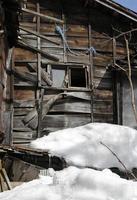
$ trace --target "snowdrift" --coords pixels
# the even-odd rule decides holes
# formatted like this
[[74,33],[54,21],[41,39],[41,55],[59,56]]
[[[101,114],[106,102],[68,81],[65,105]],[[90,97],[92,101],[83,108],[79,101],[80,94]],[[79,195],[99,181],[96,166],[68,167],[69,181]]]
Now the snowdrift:
[[[122,126],[101,123],[91,123],[81,127],[71,128],[51,133],[52,134],[36,140],[31,143],[31,147],[44,150],[55,156],[63,157],[67,161],[68,165],[73,165],[59,172],[54,172],[52,169],[52,177],[49,176],[41,177],[28,183],[21,185],[10,191],[0,193],[0,199],[3,200],[54,200],[102,200],[137,200],[137,182],[123,179],[106,168],[117,167],[123,170],[125,170],[114,154],[114,152],[129,170],[137,166],[137,131],[131,128]],[[91,169],[93,167],[99,169],[105,169],[101,171]]]
[[[102,169],[114,167],[118,167],[119,169],[124,170],[123,166],[122,166],[118,160],[107,147],[108,147],[113,151],[129,170],[137,167],[137,131],[134,129],[128,127],[122,126],[103,123],[92,123],[84,126],[62,130],[51,133],[47,136],[45,136],[32,142],[31,145],[32,147],[48,151],[52,155],[64,158],[68,164],[68,165],[82,167],[89,167],[93,168]],[[102,145],[101,142],[107,146]]]
[[17,187],[11,191],[8,191],[0,194],[0,199],[3,200],[31,200],[29,199],[36,200],[129,200],[133,200],[137,199],[137,182],[129,181],[122,179],[117,175],[111,172],[110,170],[98,171],[90,169],[81,169],[74,167],[70,167],[54,174],[53,179],[53,183],[50,179],[50,177],[44,177],[30,182]]

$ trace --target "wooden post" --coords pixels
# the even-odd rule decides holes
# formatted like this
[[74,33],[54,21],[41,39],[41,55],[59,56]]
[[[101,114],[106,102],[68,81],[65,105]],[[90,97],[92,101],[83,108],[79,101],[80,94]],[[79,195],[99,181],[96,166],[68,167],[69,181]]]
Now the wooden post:
[[[91,91],[91,122],[95,121],[94,120],[93,107],[93,100],[94,90],[93,92],[94,85],[93,78],[94,80],[93,75],[93,56],[91,51],[89,51],[89,56],[90,66],[90,70],[89,68],[90,72],[90,77],[89,78],[90,82],[90,86],[92,90]],[[88,27],[88,31],[89,41],[89,50],[92,46],[92,42],[91,33],[91,26],[89,23]]]
[[0,183],[1,191],[4,191],[4,182],[6,185],[8,190],[11,190],[12,189],[9,178],[8,177],[5,169],[2,165],[2,161],[0,158]]
[[4,144],[9,145],[13,144],[12,143],[12,137],[13,115],[13,90],[14,92],[13,75],[11,73],[12,69],[14,66],[14,62],[13,49],[11,50],[10,48],[10,52],[9,50],[6,64],[6,70],[7,70],[5,86],[4,93],[5,102],[5,106],[4,111],[5,109],[4,116],[4,121],[5,137]]
[[1,173],[2,166],[2,162],[0,158],[0,188],[2,193],[4,190],[3,185],[3,181]]
[[[63,45],[63,60],[65,64],[67,61],[67,55],[66,46],[64,42]],[[63,25],[63,31],[65,38],[66,36],[66,25],[65,16],[62,12],[62,18],[64,22]]]
[[5,74],[4,68],[6,57],[5,52],[4,48],[5,49],[4,39],[2,38],[0,38],[0,143],[2,142],[5,136],[4,125],[4,115],[5,107],[4,107],[5,105],[3,101],[3,97],[5,88],[6,76],[6,72]]
[[[37,61],[37,67],[38,71],[37,69],[38,81],[38,88],[37,92],[38,106],[38,122],[37,135],[38,139],[41,135],[41,119],[42,121],[41,114],[42,111],[41,110],[43,95],[41,89],[39,89],[41,86],[41,54],[38,53],[37,56],[38,63]],[[40,33],[40,17],[41,16],[37,15],[37,26],[36,28],[38,33]],[[41,40],[38,36],[37,38],[37,47],[40,51],[41,47]],[[40,6],[38,2],[37,5],[37,12],[40,13]]]

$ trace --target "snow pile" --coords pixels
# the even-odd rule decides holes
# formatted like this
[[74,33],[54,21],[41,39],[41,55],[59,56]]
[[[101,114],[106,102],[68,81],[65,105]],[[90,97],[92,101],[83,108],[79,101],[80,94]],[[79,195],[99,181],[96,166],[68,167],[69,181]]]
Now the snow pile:
[[137,199],[137,182],[129,181],[122,179],[117,175],[108,170],[101,171],[97,171],[90,169],[81,169],[74,167],[70,167],[62,171],[56,173],[53,178],[54,182],[47,185],[47,181],[49,177],[40,178],[39,180],[35,180],[17,187],[11,191],[8,191],[0,194],[0,199],[3,200],[31,200],[29,199],[36,200],[133,200]]
[[[123,167],[118,160],[112,153],[107,147],[108,147],[112,150],[125,165],[127,169],[131,169],[137,166],[137,131],[131,128],[123,126],[109,124],[101,123],[92,123],[84,126],[62,130],[51,133],[47,136],[45,136],[32,142],[31,145],[34,148],[41,149],[47,151],[52,155],[54,155],[65,158],[66,162],[70,165],[82,167],[92,167],[102,169],[114,167],[117,167],[124,171]],[[108,146],[106,147],[100,143],[101,142]]]
[[[67,129],[51,133],[52,134],[36,140],[31,143],[31,147],[47,151],[52,155],[54,155],[65,158],[65,159],[69,165],[76,165],[67,168],[59,172],[50,171],[53,177],[47,176],[41,178],[19,186],[12,190],[0,194],[0,200],[54,200],[124,200],[137,200],[137,182],[135,182],[123,179],[109,170],[104,168],[116,167],[124,169],[114,154],[115,153],[128,169],[132,169],[133,167],[137,167],[137,131],[128,127],[101,123],[94,123],[79,127]],[[100,169],[106,169],[102,171],[86,168],[82,169],[81,167],[93,167]]]

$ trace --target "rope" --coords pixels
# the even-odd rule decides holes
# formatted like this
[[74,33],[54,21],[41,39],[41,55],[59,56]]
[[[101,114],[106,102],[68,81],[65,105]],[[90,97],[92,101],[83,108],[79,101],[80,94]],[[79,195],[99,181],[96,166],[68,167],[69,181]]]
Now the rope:
[[62,30],[60,26],[56,25],[55,30],[61,37],[63,42],[63,43],[68,51],[72,54],[76,56],[85,55],[86,55],[86,54],[91,52],[94,57],[97,53],[94,47],[91,47],[86,50],[88,51],[85,51],[85,54],[81,53],[75,53],[75,52],[71,50],[65,37],[64,31]]
[[74,56],[78,56],[78,54],[77,54],[71,50],[66,39],[63,31],[60,26],[56,25],[55,29],[58,34],[59,32],[59,34],[61,37],[66,48],[70,53],[76,55]]
[[87,49],[87,53],[90,53],[91,52],[93,56],[96,56],[97,55],[97,51],[96,50],[93,46]]

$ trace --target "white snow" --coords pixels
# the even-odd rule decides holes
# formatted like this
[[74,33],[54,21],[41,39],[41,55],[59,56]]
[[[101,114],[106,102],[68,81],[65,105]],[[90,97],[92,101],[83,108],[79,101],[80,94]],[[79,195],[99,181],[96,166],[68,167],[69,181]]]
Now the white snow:
[[109,170],[100,171],[96,171],[92,169],[81,169],[74,167],[71,167],[55,173],[53,179],[53,183],[47,184],[46,180],[51,177],[46,177],[38,179],[22,185],[10,191],[5,192],[0,194],[0,199],[3,200],[60,200],[137,200],[137,182],[129,181],[122,179],[117,175],[113,173]]
[[[108,169],[104,168],[117,167],[124,170],[121,164],[111,151],[113,151],[129,170],[137,166],[137,131],[128,127],[108,124],[100,123],[92,123],[84,126],[73,128],[63,130],[51,133],[47,136],[36,140],[31,143],[32,147],[46,151],[53,155],[65,158],[65,159],[69,165],[73,165],[59,172],[55,172],[53,169],[49,169],[49,176],[42,176],[38,179],[17,187],[10,191],[0,193],[0,200],[71,200],[137,200],[137,183],[130,180],[126,180],[113,173]],[[93,167],[105,170],[101,171],[91,169]],[[101,144],[101,142],[108,146],[107,147]],[[91,168],[86,168],[87,166]]]
[[137,131],[134,129],[128,127],[122,126],[103,123],[91,123],[86,125],[74,128],[65,129],[51,133],[47,136],[45,136],[32,142],[31,145],[34,148],[41,149],[47,151],[52,155],[55,155],[60,157],[65,158],[66,162],[70,165],[82,167],[92,167],[102,169],[114,167],[117,167],[124,171],[123,167],[118,160],[112,153],[109,149],[100,143],[101,141],[106,145],[113,151],[129,170],[137,166]]

